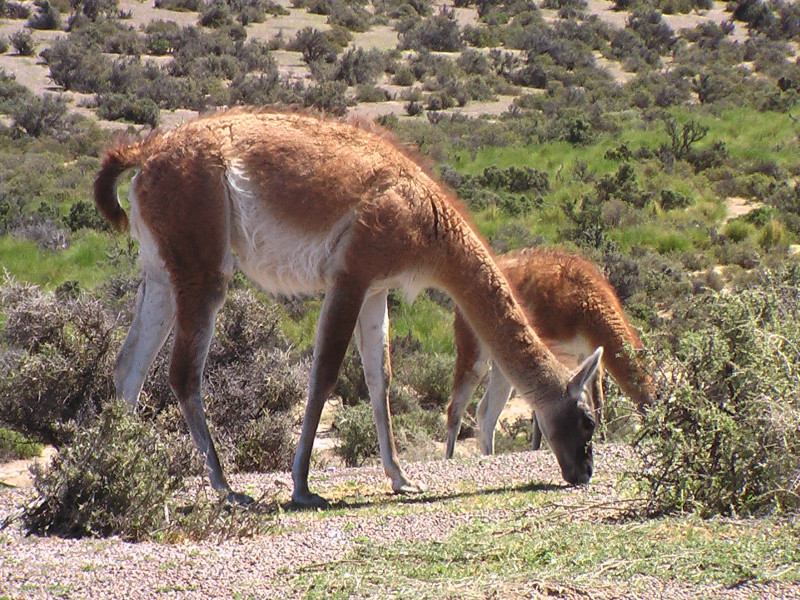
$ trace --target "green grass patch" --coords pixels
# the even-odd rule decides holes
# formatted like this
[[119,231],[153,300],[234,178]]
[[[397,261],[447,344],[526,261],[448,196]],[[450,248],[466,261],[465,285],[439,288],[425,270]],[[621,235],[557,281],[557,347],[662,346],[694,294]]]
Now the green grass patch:
[[8,236],[0,236],[0,262],[13,277],[20,281],[36,284],[45,289],[54,289],[59,285],[69,280],[77,281],[82,288],[91,289],[119,272],[119,267],[112,264],[107,257],[114,244],[112,239],[107,235],[92,231],[81,231],[71,238],[66,247],[55,250],[42,250],[34,242],[21,240]]
[[411,305],[401,299],[397,304],[392,303],[390,313],[391,337],[404,337],[410,335],[421,343],[423,351],[427,353],[436,353],[452,355],[454,351],[454,344],[452,328],[453,318],[452,311],[436,303],[426,294],[421,294]]
[[495,597],[495,593],[534,585],[549,585],[586,590],[598,585],[619,585],[631,590],[645,583],[637,578],[650,577],[663,584],[675,582],[689,586],[733,586],[746,582],[772,582],[791,583],[800,581],[800,550],[797,546],[797,523],[767,518],[757,521],[723,520],[704,521],[696,518],[677,518],[625,523],[571,522],[562,518],[522,517],[485,522],[478,520],[440,541],[412,542],[404,541],[391,544],[359,543],[353,552],[336,562],[317,566],[318,570],[295,573],[295,585],[309,590],[308,598],[353,598],[450,598],[460,590],[468,590],[470,598]]
[[28,459],[40,456],[43,448],[42,444],[34,442],[17,432],[1,427],[0,428],[0,461],[4,461],[22,459]]

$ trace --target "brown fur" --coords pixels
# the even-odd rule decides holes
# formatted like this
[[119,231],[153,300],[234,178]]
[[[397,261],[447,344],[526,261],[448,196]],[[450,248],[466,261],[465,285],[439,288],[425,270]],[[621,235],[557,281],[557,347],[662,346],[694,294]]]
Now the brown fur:
[[[637,355],[642,349],[640,338],[626,318],[620,302],[611,285],[593,264],[576,255],[554,250],[528,248],[496,257],[496,262],[514,289],[530,323],[544,342],[551,348],[579,337],[588,341],[590,346],[603,346],[604,352],[603,363],[622,389],[634,402],[639,410],[643,411],[655,400],[654,382]],[[474,368],[480,356],[479,341],[457,308],[454,322],[456,351],[456,360],[454,382],[454,395],[448,410],[448,422],[451,428],[457,429],[466,405],[460,406],[456,399],[460,390],[472,388],[476,385]],[[602,388],[598,378],[594,390],[594,397],[599,411],[602,404]]]
[[654,396],[653,381],[636,355],[642,348],[641,340],[626,318],[621,303],[610,283],[594,265],[580,256],[559,251],[530,248],[496,257],[496,261],[514,289],[533,327],[545,342],[571,339],[579,335],[589,340],[591,346],[604,346],[603,363],[625,393],[631,397],[640,409],[653,403]]

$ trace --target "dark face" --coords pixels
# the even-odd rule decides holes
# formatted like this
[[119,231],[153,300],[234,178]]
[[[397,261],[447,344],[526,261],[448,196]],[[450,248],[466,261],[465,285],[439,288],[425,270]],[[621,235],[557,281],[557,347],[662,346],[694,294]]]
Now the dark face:
[[[557,459],[561,469],[563,478],[570,484],[585,484],[589,482],[593,473],[593,453],[591,440],[596,426],[596,411],[586,409],[587,403],[583,401],[577,402],[566,400],[566,405],[562,404],[561,410],[548,410],[543,419],[539,419],[539,423],[545,436]],[[541,412],[537,411],[537,420]]]

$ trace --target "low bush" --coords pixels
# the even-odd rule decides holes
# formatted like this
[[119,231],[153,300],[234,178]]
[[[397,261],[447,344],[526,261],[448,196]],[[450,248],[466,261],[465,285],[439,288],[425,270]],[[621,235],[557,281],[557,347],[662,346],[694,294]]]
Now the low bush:
[[112,396],[113,385],[111,381],[112,358],[110,352],[115,324],[98,301],[84,297],[59,299],[32,286],[27,286],[7,279],[0,291],[5,322],[0,334],[0,341],[7,349],[0,357],[4,375],[0,377],[0,423],[34,440],[59,447],[69,442],[74,432],[75,423],[83,423],[97,413],[103,401]]
[[185,486],[182,469],[175,463],[176,449],[185,441],[131,415],[120,402],[107,405],[99,417],[77,433],[72,443],[57,454],[48,468],[35,470],[34,489],[37,495],[23,510],[20,519],[28,533],[73,538],[117,536],[127,541],[155,540],[159,541],[198,540],[209,538],[241,537],[263,532],[268,521],[256,509],[245,510],[229,504],[223,494],[206,495],[205,488],[193,495]]
[[38,10],[28,19],[27,26],[33,29],[44,30],[55,30],[61,28],[61,16],[59,10],[47,0],[36,0],[35,4]]
[[406,49],[413,49],[419,51],[426,49],[431,51],[456,52],[462,49],[464,45],[458,23],[455,18],[454,12],[443,6],[439,14],[434,17],[417,21],[412,27],[401,35],[401,48]]
[[41,97],[33,97],[24,103],[17,104],[10,110],[16,137],[22,132],[29,136],[35,137],[50,136],[62,139],[69,129],[68,110],[66,100],[62,95],[45,94]]
[[[112,370],[122,328],[101,302],[82,293],[57,295],[8,280],[0,291],[5,322],[0,334],[3,349],[0,360],[0,423],[31,439],[60,447],[69,443],[77,429],[91,421],[105,401],[114,396]],[[209,397],[207,413],[224,454],[232,459],[234,469],[283,469],[288,466],[287,449],[293,451],[292,430],[294,423],[288,412],[304,399],[307,366],[287,353],[288,344],[278,328],[277,306],[259,301],[249,289],[235,289],[219,316],[217,330],[206,364],[204,387]],[[176,406],[168,381],[168,350],[161,351],[145,383],[141,412],[148,418],[155,418]],[[179,416],[171,428],[183,428]]]
[[[344,406],[338,411],[334,425],[338,435],[338,443],[334,451],[346,466],[362,466],[368,459],[373,459],[379,455],[379,444],[372,409],[369,403],[361,403],[353,406]],[[418,408],[403,412],[392,409],[395,440],[398,452],[403,453],[410,453],[417,456],[423,455],[432,445],[432,430],[436,439],[442,439],[444,428],[441,421],[441,411],[432,411],[422,410]],[[395,393],[406,406],[414,402],[403,398],[403,391]]]
[[10,35],[9,40],[12,46],[19,55],[24,56],[32,56],[36,49],[36,43],[29,31],[24,29],[20,29]]
[[124,120],[139,124],[146,124],[153,128],[157,127],[160,116],[160,110],[156,103],[149,98],[123,94],[112,93],[98,96],[97,101],[97,113],[99,118],[109,120]]
[[657,512],[694,512],[703,516],[761,514],[800,507],[800,399],[796,383],[800,374],[800,305],[797,292],[800,274],[795,266],[779,272],[762,272],[756,284],[732,294],[709,293],[694,298],[676,313],[664,336],[649,341],[647,346],[655,349],[654,363],[659,365],[658,385],[666,397],[646,417],[636,448],[645,468],[633,476],[647,486],[650,510]]

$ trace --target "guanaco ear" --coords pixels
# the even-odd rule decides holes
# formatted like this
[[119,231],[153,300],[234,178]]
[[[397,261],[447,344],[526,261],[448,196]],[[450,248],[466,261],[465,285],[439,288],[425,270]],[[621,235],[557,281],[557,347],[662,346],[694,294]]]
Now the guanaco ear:
[[575,372],[571,376],[567,385],[567,391],[570,397],[577,401],[581,398],[581,394],[585,386],[591,379],[599,367],[603,352],[602,346],[597,348],[594,352],[581,363]]

